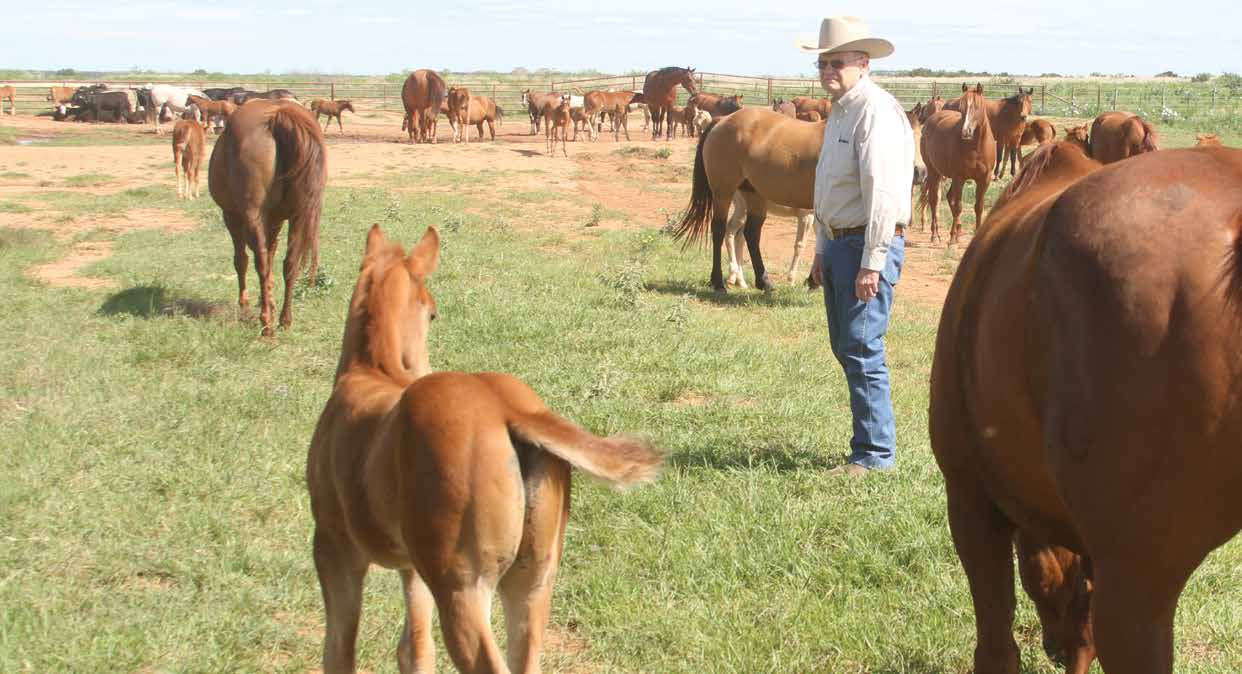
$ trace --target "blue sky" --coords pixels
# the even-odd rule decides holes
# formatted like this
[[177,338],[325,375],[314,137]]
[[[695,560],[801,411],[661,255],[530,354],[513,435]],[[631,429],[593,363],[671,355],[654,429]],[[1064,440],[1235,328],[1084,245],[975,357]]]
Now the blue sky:
[[706,71],[744,74],[809,75],[811,57],[792,48],[796,36],[817,34],[819,21],[827,13],[864,16],[876,34],[895,42],[896,54],[873,65],[885,69],[931,68],[1038,74],[1126,73],[1147,76],[1169,69],[1181,74],[1242,70],[1242,32],[1236,29],[1236,3],[1215,0],[1166,3],[1141,10],[1138,0],[1002,0],[990,2],[873,2],[842,5],[754,0],[640,0],[559,2],[506,0],[455,3],[450,0],[257,2],[158,0],[104,2],[71,0],[50,0],[5,11],[8,18],[0,27],[0,68],[122,70],[134,67],[163,71],[298,72],[381,74],[422,67],[460,71],[483,69],[507,71],[516,67],[621,72],[684,64]]

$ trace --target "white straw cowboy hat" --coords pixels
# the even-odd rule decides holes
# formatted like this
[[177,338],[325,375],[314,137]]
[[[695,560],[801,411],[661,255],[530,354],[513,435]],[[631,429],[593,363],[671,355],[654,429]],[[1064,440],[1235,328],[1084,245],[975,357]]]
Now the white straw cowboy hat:
[[807,44],[807,38],[799,40],[798,45],[804,52],[815,53],[855,51],[867,53],[870,58],[882,58],[890,55],[895,51],[892,43],[885,39],[872,37],[870,30],[861,18],[850,16],[827,17],[822,21],[817,45]]

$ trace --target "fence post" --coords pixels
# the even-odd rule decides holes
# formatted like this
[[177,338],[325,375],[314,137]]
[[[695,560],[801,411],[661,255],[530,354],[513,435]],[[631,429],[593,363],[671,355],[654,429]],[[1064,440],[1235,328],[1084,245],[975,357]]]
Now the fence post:
[[933,81],[932,86],[932,93],[931,98],[934,98],[933,99],[937,96],[938,92],[938,83],[935,81]]
[[1047,84],[1041,84],[1041,94],[1040,98],[1041,102],[1041,114],[1046,114],[1046,94]]
[[773,85],[772,78],[769,77],[767,80],[767,102],[769,106],[773,103]]
[[1117,110],[1118,108],[1117,104],[1118,92],[1119,87],[1115,86],[1112,101],[1112,110]]
[[1097,83],[1097,106],[1095,111],[1097,115],[1101,112],[1102,102],[1102,85]]
[[1071,115],[1076,109],[1076,104],[1075,100],[1076,88],[1071,84],[1070,99],[1070,109]]
[[330,83],[330,100],[336,100],[335,97],[335,82],[331,82],[333,83]]

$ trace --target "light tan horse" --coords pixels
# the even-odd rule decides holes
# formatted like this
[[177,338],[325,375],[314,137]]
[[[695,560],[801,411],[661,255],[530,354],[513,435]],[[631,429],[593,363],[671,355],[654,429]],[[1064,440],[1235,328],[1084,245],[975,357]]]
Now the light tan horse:
[[402,100],[405,111],[402,129],[408,131],[410,143],[436,143],[436,129],[438,112],[445,97],[447,88],[444,79],[434,71],[427,69],[420,69],[411,73],[403,84],[402,93]]
[[966,180],[975,181],[975,203],[976,229],[983,223],[984,200],[996,161],[996,144],[990,129],[982,85],[978,84],[972,91],[963,85],[962,97],[955,101],[952,109],[948,106],[930,116],[924,124],[920,149],[927,169],[926,191],[932,218],[932,241],[939,241],[938,220],[939,185],[943,177],[952,181],[948,196],[953,219],[950,234],[950,242],[956,242],[960,236],[961,228],[962,194]]
[[1150,123],[1138,116],[1130,113],[1113,111],[1099,114],[1092,123],[1090,136],[1092,157],[1106,164],[1115,162],[1133,156],[1158,149],[1157,133]]
[[177,179],[177,195],[179,199],[196,199],[199,195],[199,173],[204,153],[204,130],[197,120],[192,118],[177,120],[172,135],[172,144],[175,174]]
[[743,230],[754,273],[756,288],[769,291],[773,286],[766,273],[760,248],[761,233],[770,203],[805,210],[813,209],[814,177],[826,123],[804,123],[761,107],[745,108],[709,125],[700,136],[696,152],[690,202],[675,235],[686,243],[704,238],[709,221],[713,251],[711,286],[722,293],[725,289],[721,255],[727,229],[726,224],[730,205],[739,190],[746,202],[746,221]]
[[[357,633],[362,604],[364,579],[371,563],[398,571],[403,585],[407,618],[396,651],[400,673],[431,672],[435,666],[432,620],[436,608],[449,655],[460,672],[537,672],[570,507],[571,466],[617,487],[650,482],[663,464],[661,454],[643,443],[617,437],[601,438],[554,413],[527,384],[504,373],[431,372],[426,338],[437,308],[427,286],[439,260],[439,236],[430,228],[406,256],[401,246],[386,239],[377,224],[369,232],[359,275],[349,306],[333,390],[319,418],[309,447],[306,476],[314,522],[313,554],[327,612],[322,670],[327,674],[354,673]],[[490,627],[491,600],[498,589],[503,604],[508,636],[508,659],[503,659]]]
[[289,220],[287,251],[283,269],[285,293],[279,324],[286,328],[292,325],[292,294],[299,270],[305,259],[310,257],[312,279],[318,266],[318,236],[323,194],[327,176],[325,142],[316,120],[297,101],[256,99],[240,107],[214,146],[209,167],[209,191],[221,209],[234,246],[234,265],[238,278],[240,311],[245,312],[249,304],[246,288],[247,246],[255,253],[255,267],[260,279],[260,315],[264,336],[273,336],[272,315],[274,309],[272,269],[283,222]]
[[316,121],[322,116],[326,116],[324,131],[326,133],[331,121],[335,117],[338,122],[338,131],[343,133],[343,128],[341,120],[342,113],[347,110],[357,114],[352,104],[351,100],[346,99],[336,100],[327,100],[317,99],[311,103],[310,110],[315,113]]
[[9,103],[9,112],[10,116],[16,116],[16,105],[15,103],[16,91],[15,87],[8,85],[0,86],[0,114],[3,114],[3,103],[6,99]]

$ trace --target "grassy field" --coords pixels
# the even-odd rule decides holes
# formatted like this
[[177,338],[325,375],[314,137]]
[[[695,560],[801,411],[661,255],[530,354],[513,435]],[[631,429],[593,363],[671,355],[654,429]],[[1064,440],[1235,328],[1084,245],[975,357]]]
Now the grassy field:
[[[717,296],[705,284],[700,255],[682,254],[656,214],[621,231],[593,227],[533,233],[517,225],[518,211],[441,190],[399,192],[380,187],[329,189],[323,212],[321,281],[298,294],[294,329],[260,341],[255,319],[237,322],[230,242],[211,199],[178,203],[165,183],[98,195],[75,192],[73,186],[108,186],[109,175],[79,174],[36,196],[71,218],[141,206],[198,222],[189,232],[141,231],[120,235],[111,256],[83,271],[116,282],[114,290],[55,289],[29,279],[23,270],[62,256],[79,240],[58,240],[45,230],[0,229],[0,290],[6,298],[6,328],[0,337],[0,570],[0,672],[305,672],[319,663],[323,612],[310,554],[311,521],[303,480],[306,446],[332,382],[346,307],[369,224],[380,221],[390,236],[411,244],[428,224],[442,228],[442,266],[430,285],[441,312],[430,341],[436,369],[501,370],[523,377],[556,409],[598,433],[638,432],[669,452],[669,467],[659,483],[623,495],[579,479],[555,599],[547,672],[966,672],[973,647],[973,611],[945,521],[943,485],[927,440],[927,384],[938,311],[898,298],[888,341],[900,447],[897,471],[854,482],[824,477],[846,454],[851,421],[843,376],[828,350],[820,297],[792,288]],[[1242,672],[1242,539],[1209,556],[1183,594],[1176,631],[1179,672]],[[402,604],[396,575],[380,571],[369,577],[360,640],[360,668],[391,673]],[[1015,623],[1026,673],[1057,671],[1041,652],[1037,618],[1023,597]],[[405,176],[406,185],[456,185],[460,172],[421,167]],[[526,191],[513,198],[524,204],[557,198],[552,192]],[[0,201],[0,212],[20,213],[22,194]],[[1162,128],[1169,146],[1191,142]]]

